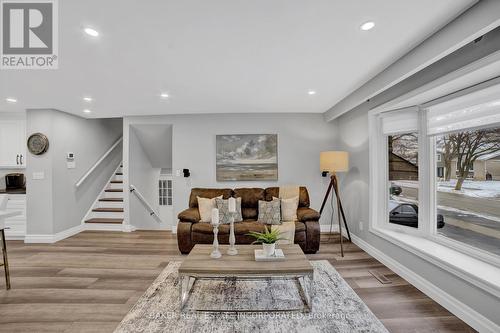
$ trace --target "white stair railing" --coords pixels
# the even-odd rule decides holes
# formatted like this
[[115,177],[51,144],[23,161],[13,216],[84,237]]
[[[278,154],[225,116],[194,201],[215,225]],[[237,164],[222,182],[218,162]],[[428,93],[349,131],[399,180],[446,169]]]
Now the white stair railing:
[[90,175],[104,160],[122,141],[124,137],[120,137],[109,149],[105,152],[93,166],[78,180],[75,185],[77,188],[82,185],[85,181]]
[[130,185],[130,192],[135,194],[136,196],[141,202],[147,210],[151,217],[152,216],[158,223],[162,223],[162,221],[159,216],[158,214],[153,208],[147,201],[144,197],[137,189],[134,185]]

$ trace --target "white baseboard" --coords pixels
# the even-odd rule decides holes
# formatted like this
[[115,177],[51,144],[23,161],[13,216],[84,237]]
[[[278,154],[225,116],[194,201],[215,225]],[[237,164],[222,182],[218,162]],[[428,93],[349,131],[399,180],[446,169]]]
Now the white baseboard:
[[25,232],[21,231],[14,232],[6,228],[5,233],[6,240],[24,240],[25,236]]
[[27,234],[24,238],[24,243],[54,243],[74,235],[84,230],[83,225],[78,225],[69,229],[53,234]]
[[122,230],[124,232],[132,232],[138,229],[134,226],[129,224],[124,224],[123,223],[121,231]]
[[19,239],[24,239],[24,243],[54,243],[56,242],[72,236],[86,230],[97,231],[116,231],[131,232],[137,229],[133,226],[129,225],[117,224],[86,224],[84,223],[61,232],[54,234],[35,234],[27,235]]
[[410,283],[429,297],[444,307],[449,311],[479,332],[486,332],[491,333],[500,332],[500,327],[490,320],[436,286],[416,273],[371,245],[359,237],[351,233],[352,241],[363,250],[378,260],[390,269]]

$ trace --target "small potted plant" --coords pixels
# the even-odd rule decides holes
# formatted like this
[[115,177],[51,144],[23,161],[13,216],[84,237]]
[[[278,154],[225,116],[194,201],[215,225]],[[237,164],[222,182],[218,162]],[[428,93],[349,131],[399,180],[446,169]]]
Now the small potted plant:
[[265,225],[265,233],[251,231],[247,235],[254,237],[256,240],[252,244],[263,244],[263,251],[265,256],[270,256],[274,255],[276,242],[285,239],[280,237],[281,234],[277,228],[273,229],[271,226],[270,231]]

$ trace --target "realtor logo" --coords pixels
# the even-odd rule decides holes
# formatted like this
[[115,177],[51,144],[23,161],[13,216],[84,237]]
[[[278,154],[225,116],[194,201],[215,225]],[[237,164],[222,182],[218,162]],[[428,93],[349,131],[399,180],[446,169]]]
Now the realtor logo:
[[57,69],[58,65],[57,12],[57,0],[39,0],[26,1],[20,0],[0,0],[0,16],[2,21],[1,28],[1,58],[0,69]]

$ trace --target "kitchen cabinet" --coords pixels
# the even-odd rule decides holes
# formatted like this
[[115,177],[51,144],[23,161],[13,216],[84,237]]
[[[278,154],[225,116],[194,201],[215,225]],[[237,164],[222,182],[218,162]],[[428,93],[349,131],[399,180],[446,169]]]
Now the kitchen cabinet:
[[25,142],[26,132],[26,123],[25,119],[0,119],[0,168],[24,168],[26,163],[26,146]]
[[26,194],[7,194],[8,198],[6,210],[8,212],[21,212],[21,214],[5,219],[5,226],[9,228],[5,230],[6,238],[10,240],[24,240],[26,233]]

